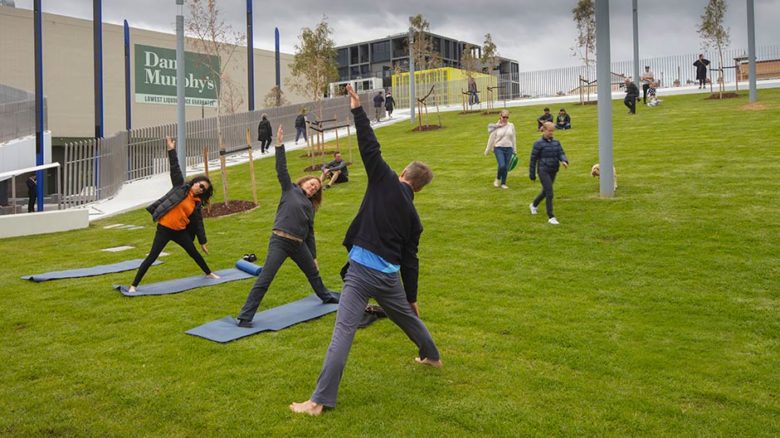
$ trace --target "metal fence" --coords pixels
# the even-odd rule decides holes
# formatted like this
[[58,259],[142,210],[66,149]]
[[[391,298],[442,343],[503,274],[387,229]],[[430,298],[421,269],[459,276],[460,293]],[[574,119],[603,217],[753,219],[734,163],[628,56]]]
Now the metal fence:
[[[5,85],[0,84],[0,143],[36,133],[35,116],[35,98],[34,94],[15,88]],[[44,107],[47,102],[44,99]]]
[[[78,141],[64,145],[63,182],[63,204],[66,208],[82,205],[114,196],[125,182],[146,178],[169,171],[165,141],[166,136],[176,137],[177,129],[176,123],[123,131],[111,137]],[[307,109],[307,118],[310,122],[326,120],[325,126],[352,123],[348,101],[345,96],[316,102],[311,102],[230,115],[219,116],[222,141],[227,154],[245,151],[247,143],[247,129],[249,129],[250,141],[254,144],[257,138],[257,127],[263,114],[267,115],[275,131],[280,124],[283,128],[286,142],[292,142],[295,134],[294,122],[303,107]],[[186,122],[186,162],[189,167],[204,162],[204,151],[209,161],[219,158],[220,153],[217,117]],[[363,105],[368,107],[372,97],[369,92],[360,96]]]
[[[596,76],[596,68],[592,65],[588,70],[583,66],[571,67],[538,71],[522,72],[519,75],[520,88],[518,98],[542,97],[575,94],[581,76],[594,80]],[[652,58],[639,58],[640,74],[644,71],[644,66],[650,66],[662,87],[682,86],[695,83],[696,70],[692,63],[698,58],[698,53]],[[724,82],[734,82],[736,77],[735,64],[735,58],[747,57],[747,49],[740,48],[724,50]],[[757,47],[756,52],[756,61],[775,59],[780,59],[780,46],[773,45]],[[612,62],[610,68],[611,72],[628,76],[633,76],[633,60]],[[709,75],[714,84],[717,80],[719,64],[719,57],[716,51],[711,51],[702,52],[705,57],[711,61]]]

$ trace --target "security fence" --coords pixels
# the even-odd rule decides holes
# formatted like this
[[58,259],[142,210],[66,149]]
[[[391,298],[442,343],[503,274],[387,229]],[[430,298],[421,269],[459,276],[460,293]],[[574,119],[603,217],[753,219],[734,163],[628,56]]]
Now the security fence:
[[[107,138],[82,140],[64,145],[63,182],[63,204],[65,208],[77,206],[112,197],[118,192],[124,183],[169,172],[165,140],[166,136],[176,137],[177,130],[176,123],[124,131]],[[283,128],[286,141],[291,141],[295,134],[294,121],[303,108],[307,109],[308,122],[322,121],[333,124],[351,123],[352,119],[347,97],[330,99],[229,115],[220,116],[219,130],[216,117],[186,122],[186,164],[190,166],[219,158],[220,154],[219,140],[220,132],[226,155],[246,151],[248,129],[251,143],[255,143],[257,138],[257,127],[263,114],[267,115],[275,131],[280,124]],[[371,94],[367,93],[360,96],[364,107],[370,107]]]

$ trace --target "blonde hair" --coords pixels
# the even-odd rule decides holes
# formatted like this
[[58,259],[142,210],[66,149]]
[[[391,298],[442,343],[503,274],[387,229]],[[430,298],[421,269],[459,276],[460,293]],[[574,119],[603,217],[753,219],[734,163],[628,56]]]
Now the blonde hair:
[[433,178],[433,173],[430,167],[424,163],[419,161],[414,161],[407,165],[403,172],[405,180],[409,182],[415,192],[422,190],[422,188],[431,182]]

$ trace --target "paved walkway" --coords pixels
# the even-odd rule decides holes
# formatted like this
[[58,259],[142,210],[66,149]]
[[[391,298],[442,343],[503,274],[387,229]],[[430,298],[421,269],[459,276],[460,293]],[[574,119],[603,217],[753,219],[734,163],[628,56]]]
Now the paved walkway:
[[[90,221],[102,219],[145,206],[164,195],[169,190],[170,180],[166,173],[152,177],[127,183],[114,197],[87,205],[90,213]],[[514,100],[506,102],[506,107],[554,105],[579,101],[578,96],[557,96],[544,98]],[[696,85],[682,87],[658,89],[659,99],[670,95],[691,94],[709,92],[698,89]],[[386,119],[379,123],[373,125],[375,129],[398,123],[409,123],[410,115],[408,108],[395,111],[392,119]],[[248,162],[248,153],[243,153],[230,156],[227,160],[229,166],[241,164]],[[780,80],[768,80],[758,82],[757,88],[780,88]],[[440,111],[444,112],[461,110],[461,105],[440,106]],[[187,175],[199,173],[204,170],[201,165],[187,168]],[[299,145],[287,144],[287,151],[305,148],[306,144],[302,143]],[[620,91],[612,93],[612,98],[622,100],[625,92]],[[325,141],[334,140],[336,135],[334,131],[330,131],[325,136]],[[273,156],[274,148],[270,148],[272,152],[254,159],[267,159]],[[217,160],[209,163],[209,168],[214,169],[220,167]],[[343,139],[346,135],[346,128],[339,130],[339,137]],[[496,110],[504,107],[504,102],[498,101],[495,106]],[[747,83],[740,83],[740,93],[747,89]],[[728,91],[733,91],[735,87],[733,83],[726,86]],[[622,111],[622,102],[617,109]]]

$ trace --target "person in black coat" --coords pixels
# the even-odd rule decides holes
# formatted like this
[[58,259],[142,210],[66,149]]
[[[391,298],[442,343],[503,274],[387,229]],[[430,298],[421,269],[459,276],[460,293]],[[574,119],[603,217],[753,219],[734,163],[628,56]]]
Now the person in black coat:
[[261,143],[261,153],[264,154],[268,151],[271,142],[272,136],[272,128],[270,123],[267,119],[267,114],[262,114],[261,118],[262,118],[258,126],[258,139]]
[[26,185],[28,189],[28,212],[35,212],[35,205],[37,198],[37,178],[36,174],[32,174],[26,181]]
[[710,61],[704,58],[703,54],[699,54],[699,58],[692,64],[696,67],[696,78],[699,83],[699,89],[705,88],[706,81],[707,75],[707,68],[710,63]]
[[166,143],[170,167],[170,175],[173,188],[162,197],[150,205],[146,209],[158,224],[151,249],[139,268],[128,292],[133,294],[148,269],[157,258],[169,241],[173,241],[180,245],[197,264],[209,278],[218,280],[219,276],[212,272],[204,259],[196,249],[193,241],[196,236],[204,253],[208,254],[207,240],[201,212],[202,205],[207,205],[213,193],[213,187],[209,178],[205,176],[196,176],[185,184],[175,149],[175,140],[166,136]]
[[344,283],[331,342],[314,392],[309,400],[288,406],[295,413],[320,415],[325,407],[335,407],[338,389],[354,337],[365,310],[369,297],[374,297],[392,321],[401,328],[418,349],[416,363],[439,368],[442,364],[439,352],[430,333],[420,318],[417,297],[419,268],[418,247],[423,227],[413,202],[415,193],[420,191],[434,178],[431,169],[423,163],[416,161],[409,164],[398,176],[382,157],[380,146],[357,94],[347,85],[360,153],[366,172],[368,183],[362,203],[356,216],[347,231],[343,243],[349,252],[349,262],[342,272]]
[[544,112],[541,116],[537,118],[537,123],[538,125],[536,130],[541,131],[544,123],[547,122],[551,122],[553,121],[553,117],[548,107],[544,107]]
[[392,118],[392,114],[394,110],[395,102],[395,101],[390,92],[387,92],[385,100],[385,108],[389,118]]
[[639,90],[635,83],[628,78],[625,78],[625,89],[626,95],[624,99],[624,103],[629,109],[629,114],[636,114],[636,103],[639,97]]
[[562,146],[559,141],[553,138],[554,134],[555,128],[552,122],[544,122],[542,129],[542,137],[534,143],[530,158],[529,177],[533,182],[538,174],[542,186],[542,190],[529,206],[532,215],[538,213],[537,207],[544,199],[546,203],[546,210],[548,217],[548,222],[553,225],[559,224],[553,212],[553,184],[561,163],[567,169],[569,164]]

